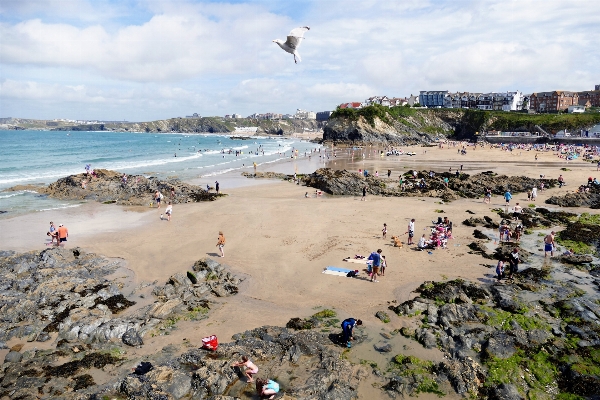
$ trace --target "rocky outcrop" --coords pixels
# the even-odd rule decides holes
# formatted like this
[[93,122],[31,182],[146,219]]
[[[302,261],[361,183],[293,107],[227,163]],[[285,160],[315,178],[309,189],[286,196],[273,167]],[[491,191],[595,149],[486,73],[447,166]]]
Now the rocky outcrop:
[[[414,196],[439,197],[446,201],[450,201],[461,197],[470,198],[481,198],[485,192],[486,188],[490,188],[494,194],[503,195],[508,189],[513,193],[524,192],[539,184],[539,180],[527,177],[498,175],[491,172],[486,172],[473,175],[463,174],[458,175],[445,172],[430,177],[429,171],[417,171],[417,179],[413,179],[413,171],[409,171],[404,174],[405,190],[401,189],[397,180],[383,177],[366,176],[345,170],[335,170],[327,168],[321,168],[311,174],[301,178],[306,185],[334,195],[362,195],[362,190],[366,185],[368,194],[387,196],[401,196],[410,197]],[[556,179],[544,179],[546,187],[555,187],[558,183]],[[444,178],[448,178],[448,186],[444,183]],[[425,185],[420,185],[421,179],[424,179]]]
[[128,313],[127,309],[137,303],[126,298],[114,283],[103,278],[120,267],[120,262],[108,260],[93,254],[86,253],[80,249],[51,248],[43,251],[20,254],[6,253],[0,254],[0,275],[2,282],[0,302],[3,318],[0,322],[0,341],[6,341],[12,338],[22,338],[32,341],[48,341],[50,333],[57,332],[59,340],[75,343],[104,343],[115,340],[134,346],[141,345],[143,336],[148,332],[158,328],[166,319],[183,312],[191,312],[196,318],[204,318],[209,311],[212,300],[217,297],[226,297],[237,293],[240,280],[227,271],[225,267],[210,259],[200,260],[194,265],[196,284],[192,283],[185,273],[174,274],[165,285],[155,287],[153,293],[158,301]]
[[[159,190],[164,196],[163,203],[171,200],[174,204],[215,200],[221,195],[213,192],[209,192],[201,187],[184,183],[176,179],[163,180],[153,177],[148,178],[142,175],[126,175],[127,180],[123,183],[123,174],[115,171],[97,169],[95,177],[85,174],[71,175],[60,179],[46,187],[37,189],[38,192],[55,198],[73,200],[92,200],[104,203],[116,203],[122,205],[128,205],[147,206],[153,202],[155,192]],[[175,198],[170,197],[171,189],[175,189]]]
[[[120,261],[114,261],[78,249],[51,248],[43,251],[26,253],[0,252],[0,308],[2,315],[0,322],[0,345],[11,339],[42,342],[52,341],[50,350],[21,352],[22,346],[14,346],[0,369],[0,397],[33,398],[39,394],[69,398],[79,398],[76,392],[97,385],[85,372],[91,368],[102,368],[108,365],[120,366],[125,359],[117,355],[127,353],[121,346],[144,346],[143,337],[148,334],[163,335],[175,328],[174,324],[183,314],[188,321],[206,318],[215,299],[237,294],[240,279],[232,275],[226,267],[211,259],[198,260],[189,271],[175,274],[164,285],[156,286],[153,291],[156,301],[141,307],[121,293],[117,283],[105,279],[122,267]],[[195,283],[188,276],[193,274]]]
[[586,207],[594,209],[600,209],[600,190],[596,190],[585,193],[577,193],[579,192],[570,193],[560,196],[552,196],[545,201],[548,204],[557,205],[563,207]]
[[[531,398],[540,394],[564,392],[586,397],[599,394],[590,390],[588,385],[573,382],[600,383],[599,364],[592,354],[600,350],[600,303],[598,295],[584,296],[582,290],[571,284],[554,279],[550,272],[530,268],[518,272],[514,282],[494,284],[487,288],[461,280],[438,282],[426,282],[416,289],[420,296],[389,309],[402,316],[418,316],[427,323],[419,329],[406,333],[428,347],[438,347],[450,357],[433,369],[439,373],[443,372],[458,393],[468,393],[485,398]],[[393,377],[389,384],[396,385]]]

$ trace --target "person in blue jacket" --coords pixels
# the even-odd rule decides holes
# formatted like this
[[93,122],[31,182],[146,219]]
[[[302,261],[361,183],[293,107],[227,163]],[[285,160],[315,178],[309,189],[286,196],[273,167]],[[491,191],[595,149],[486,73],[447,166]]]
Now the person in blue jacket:
[[350,340],[353,340],[353,330],[356,325],[362,325],[362,321],[359,319],[357,320],[353,318],[348,318],[343,321],[341,325],[343,330],[343,340],[348,348],[351,348],[351,345]]

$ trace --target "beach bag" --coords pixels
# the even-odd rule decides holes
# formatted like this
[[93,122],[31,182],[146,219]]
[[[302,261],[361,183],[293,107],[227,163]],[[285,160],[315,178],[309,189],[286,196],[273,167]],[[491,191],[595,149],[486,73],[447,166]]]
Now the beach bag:
[[213,351],[217,350],[218,344],[218,340],[216,335],[212,335],[201,339],[203,340],[202,341],[202,348],[209,350],[213,350]]

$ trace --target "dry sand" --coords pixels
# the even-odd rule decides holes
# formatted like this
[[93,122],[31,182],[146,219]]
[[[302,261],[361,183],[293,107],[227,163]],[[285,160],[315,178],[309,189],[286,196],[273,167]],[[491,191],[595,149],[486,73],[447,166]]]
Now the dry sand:
[[[146,337],[144,347],[130,351],[131,356],[154,352],[169,342],[179,343],[186,338],[197,344],[205,335],[216,334],[223,341],[228,341],[232,334],[265,325],[285,325],[290,318],[310,316],[319,307],[336,308],[341,319],[351,316],[362,319],[370,331],[392,330],[409,324],[410,320],[392,315],[392,321],[385,325],[373,316],[377,310],[386,310],[390,301],[402,302],[417,295],[412,291],[424,281],[460,278],[483,282],[490,281],[493,273],[479,256],[468,254],[466,245],[473,241],[472,230],[460,223],[470,215],[464,211],[468,209],[479,215],[496,216],[490,209],[504,205],[503,198],[495,196],[489,205],[473,199],[462,199],[445,205],[434,198],[388,198],[368,196],[365,203],[357,197],[335,197],[303,198],[307,188],[287,182],[271,182],[267,185],[256,185],[227,190],[228,196],[217,201],[175,206],[172,222],[160,221],[158,209],[125,210],[114,205],[88,204],[79,208],[35,214],[0,220],[4,250],[44,249],[45,234],[49,220],[66,224],[70,232],[68,247],[80,246],[87,251],[124,259],[139,281],[155,281],[163,283],[174,273],[187,270],[196,260],[208,256],[228,265],[233,272],[247,277],[238,295],[223,300],[206,320],[198,322],[179,322],[179,328],[169,336]],[[458,155],[455,149],[415,148],[416,156],[389,157],[382,159],[377,155],[353,161],[339,157],[330,159],[330,166],[338,169],[384,171],[391,168],[393,178],[411,168],[455,171],[462,162],[467,173],[489,170],[514,175],[558,177],[561,172],[568,183],[567,187],[539,192],[537,203],[542,204],[549,195],[572,191],[590,175],[595,176],[595,165],[578,161],[564,162],[551,153],[540,153],[536,163],[533,152],[507,154],[496,149],[470,151],[466,157]],[[431,254],[392,246],[391,235],[399,235],[405,244],[408,220],[416,218],[416,235],[423,234],[438,216],[448,216],[454,223],[454,237],[447,250],[437,250]],[[326,266],[352,268],[359,265],[342,262],[343,258],[357,254],[367,255],[380,247],[388,261],[387,274],[376,282],[321,274]],[[223,230],[227,240],[224,258],[217,258],[217,233]],[[526,194],[516,194],[513,202],[527,203]],[[380,238],[384,221],[388,226],[388,240]],[[444,209],[444,214],[435,213],[435,209]],[[289,163],[283,170],[297,167]],[[572,171],[560,171],[563,165]],[[574,208],[575,212],[591,211]],[[264,171],[276,169],[265,166]]]

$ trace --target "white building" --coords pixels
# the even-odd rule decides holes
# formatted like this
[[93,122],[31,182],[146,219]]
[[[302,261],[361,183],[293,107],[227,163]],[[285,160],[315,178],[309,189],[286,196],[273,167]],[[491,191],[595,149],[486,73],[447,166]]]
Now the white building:
[[585,111],[585,106],[581,105],[573,105],[568,107],[568,113],[584,113]]
[[316,120],[316,113],[312,111],[306,111],[301,109],[297,109],[296,113],[294,116],[295,119],[297,119]]

